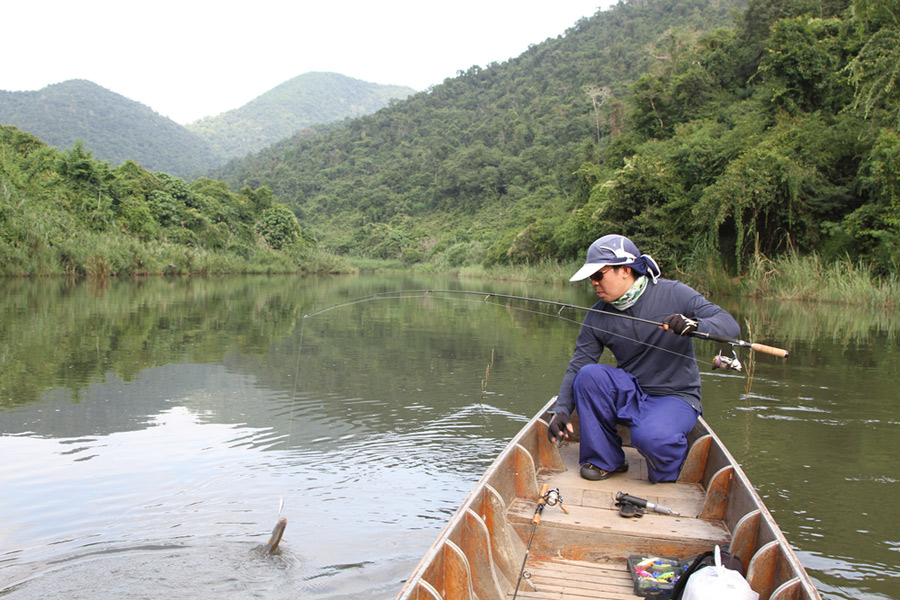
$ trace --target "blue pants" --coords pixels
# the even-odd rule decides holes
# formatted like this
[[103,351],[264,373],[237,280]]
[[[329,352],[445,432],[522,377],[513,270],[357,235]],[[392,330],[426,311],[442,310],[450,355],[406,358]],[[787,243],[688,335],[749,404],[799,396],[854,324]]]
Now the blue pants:
[[616,424],[621,423],[630,427],[632,444],[647,460],[650,482],[676,481],[688,448],[686,436],[695,424],[698,414],[686,401],[674,396],[652,397],[644,393],[633,376],[620,369],[601,364],[592,364],[584,367],[578,372],[573,384],[576,407],[580,422],[580,464],[590,463],[609,472],[625,463],[625,457],[621,446],[622,441],[616,430]]

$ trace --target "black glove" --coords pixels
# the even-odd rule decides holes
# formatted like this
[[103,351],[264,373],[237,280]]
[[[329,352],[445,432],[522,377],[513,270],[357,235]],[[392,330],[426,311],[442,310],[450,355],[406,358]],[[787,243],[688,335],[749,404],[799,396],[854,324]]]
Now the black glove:
[[671,331],[679,335],[687,335],[697,330],[698,326],[698,322],[681,314],[672,314],[664,319],[663,324],[667,326],[669,331]]
[[569,437],[569,432],[570,420],[568,415],[562,412],[556,412],[553,416],[549,424],[548,433],[548,439],[553,443],[555,443]]

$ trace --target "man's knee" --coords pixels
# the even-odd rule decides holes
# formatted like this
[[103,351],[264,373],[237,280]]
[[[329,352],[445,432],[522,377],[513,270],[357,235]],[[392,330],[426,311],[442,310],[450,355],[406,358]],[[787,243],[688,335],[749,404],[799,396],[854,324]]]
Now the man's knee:
[[617,368],[603,364],[590,364],[583,367],[579,370],[573,383],[574,390],[598,389],[606,389],[615,387],[615,382],[618,377]]
[[639,426],[631,426],[631,442],[633,446],[641,450],[655,455],[664,452],[668,449],[682,446],[686,441],[683,435],[677,430],[660,425],[655,427]]

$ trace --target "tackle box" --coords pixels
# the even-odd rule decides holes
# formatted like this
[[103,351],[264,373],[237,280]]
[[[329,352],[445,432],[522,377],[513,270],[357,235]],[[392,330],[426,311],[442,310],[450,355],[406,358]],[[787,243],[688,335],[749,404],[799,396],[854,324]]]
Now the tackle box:
[[634,594],[643,597],[653,594],[654,599],[664,600],[670,598],[675,584],[680,576],[691,563],[691,560],[685,561],[669,557],[657,556],[644,556],[632,555],[627,560],[629,569],[634,585]]

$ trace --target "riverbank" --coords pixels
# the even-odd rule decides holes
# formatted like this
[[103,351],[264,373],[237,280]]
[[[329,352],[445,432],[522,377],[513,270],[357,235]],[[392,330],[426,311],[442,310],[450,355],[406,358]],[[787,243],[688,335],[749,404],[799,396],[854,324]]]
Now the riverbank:
[[214,248],[170,242],[146,241],[118,232],[96,232],[77,230],[66,236],[54,236],[47,239],[28,239],[21,243],[0,246],[0,277],[43,277],[64,276],[103,279],[111,277],[207,275],[295,273],[302,274],[349,272],[353,269],[345,259],[310,246],[297,245],[279,250],[261,244]]
[[[29,252],[22,248],[7,248],[0,276],[14,277],[47,276],[82,276],[95,279],[156,275],[182,276],[187,275],[274,274],[316,274],[370,272],[410,272],[418,274],[446,274],[465,278],[557,284],[564,284],[581,265],[578,261],[559,262],[547,260],[535,264],[482,266],[476,265],[453,267],[444,264],[422,263],[407,265],[400,261],[341,257],[311,247],[290,251],[276,251],[262,246],[243,252],[184,247],[178,244],[150,244],[121,236],[102,233],[81,233],[81,238],[61,246],[39,245]],[[760,256],[743,275],[735,277],[719,264],[712,261],[696,271],[663,271],[664,276],[682,281],[707,295],[739,296],[790,301],[803,301],[890,308],[900,305],[900,277],[895,274],[878,278],[868,264],[846,260],[825,264],[818,255],[802,256],[792,254],[773,260]]]

